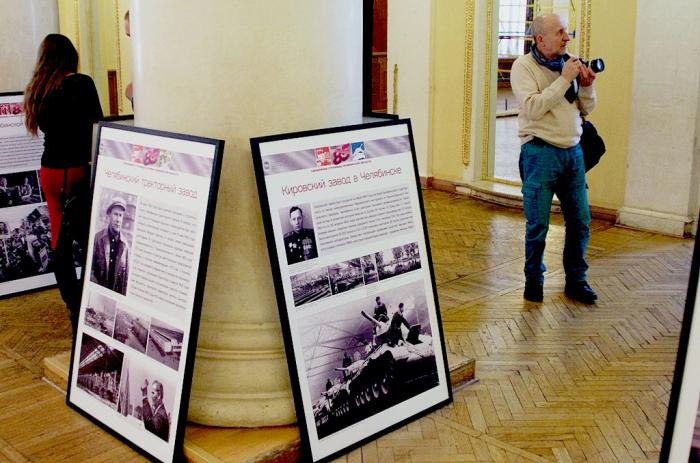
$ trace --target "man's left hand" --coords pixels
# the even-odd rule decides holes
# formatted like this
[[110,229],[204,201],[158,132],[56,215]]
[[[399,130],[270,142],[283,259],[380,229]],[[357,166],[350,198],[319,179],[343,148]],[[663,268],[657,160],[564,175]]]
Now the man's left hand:
[[583,87],[587,87],[593,84],[596,77],[596,73],[588,66],[584,66],[582,63],[580,66],[579,79],[579,84]]

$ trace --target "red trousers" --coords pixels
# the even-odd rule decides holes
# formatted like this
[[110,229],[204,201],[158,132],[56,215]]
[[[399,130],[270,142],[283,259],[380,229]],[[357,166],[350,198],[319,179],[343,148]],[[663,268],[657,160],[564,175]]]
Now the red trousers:
[[[64,186],[64,179],[65,169],[46,168],[42,166],[39,172],[41,186],[44,193],[48,208],[51,231],[51,243],[52,249],[56,250],[56,245],[59,235],[62,217],[61,193]],[[86,177],[87,171],[86,166],[67,168],[66,189],[69,195],[73,188],[82,182],[87,181]],[[88,214],[89,210],[84,212]]]

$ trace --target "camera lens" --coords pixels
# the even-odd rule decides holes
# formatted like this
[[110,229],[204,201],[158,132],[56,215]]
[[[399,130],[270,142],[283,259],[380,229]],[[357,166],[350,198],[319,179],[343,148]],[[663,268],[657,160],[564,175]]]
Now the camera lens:
[[602,72],[605,68],[605,66],[604,62],[602,58],[598,58],[590,60],[590,68],[596,73]]

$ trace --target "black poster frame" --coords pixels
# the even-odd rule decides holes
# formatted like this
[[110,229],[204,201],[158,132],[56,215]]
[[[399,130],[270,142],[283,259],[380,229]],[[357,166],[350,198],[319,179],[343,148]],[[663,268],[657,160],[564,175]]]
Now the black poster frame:
[[[184,357],[183,378],[177,424],[174,428],[174,452],[172,461],[184,461],[184,442],[197,343],[206,278],[221,171],[224,146],[224,141],[202,137],[132,126],[111,122],[98,122],[96,141],[93,156],[92,172],[90,186],[91,196],[94,201],[97,167],[99,163],[98,148],[100,144],[102,129],[109,128],[141,134],[212,145],[214,150],[206,213],[202,233],[201,253],[197,265],[197,276],[192,307],[192,315],[189,333],[188,350]],[[163,461],[82,408],[71,402],[71,388],[76,351],[77,339],[74,337],[71,355],[66,400],[67,405],[139,453],[155,461]],[[88,284],[83,278],[83,287]],[[83,269],[87,268],[83,261]],[[89,210],[92,211],[92,203]]]
[[[445,341],[442,325],[435,277],[419,174],[415,147],[410,119],[396,119],[384,121],[338,127],[304,131],[251,138],[251,148],[266,239],[282,330],[298,424],[302,443],[302,461],[312,461],[316,463],[328,462],[346,453],[378,438],[451,403],[453,399]],[[445,384],[439,384],[446,388],[447,398],[429,407],[420,410],[404,419],[389,424],[378,432],[353,442],[349,445],[338,449],[327,456],[313,460],[307,422],[304,412],[306,405],[302,397],[300,376],[296,364],[294,352],[294,342],[290,328],[290,321],[287,311],[287,302],[284,291],[273,223],[260,146],[264,143],[360,130],[402,125],[407,125],[411,153],[413,173],[412,177],[418,191],[417,198],[419,205],[422,231],[426,247],[425,252],[427,260],[437,322],[437,326],[433,327],[439,337],[444,368]]]
[[[696,236],[695,241],[687,294],[683,317],[672,385],[659,461],[668,462],[674,438],[676,421],[681,394],[682,385],[684,380],[686,365],[688,361],[688,347],[691,340],[690,336],[693,323],[700,323],[699,319],[695,321],[695,308],[700,276],[700,241]],[[696,410],[699,404],[695,404]]]

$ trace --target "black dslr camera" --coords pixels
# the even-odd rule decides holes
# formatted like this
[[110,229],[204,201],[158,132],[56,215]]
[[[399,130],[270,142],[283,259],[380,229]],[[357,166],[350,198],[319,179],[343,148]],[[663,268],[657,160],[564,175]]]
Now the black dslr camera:
[[[602,58],[596,58],[589,61],[584,60],[579,58],[580,62],[585,66],[590,66],[591,70],[593,70],[596,74],[603,71],[606,67]],[[568,61],[571,57],[567,54],[563,55],[564,61]]]

